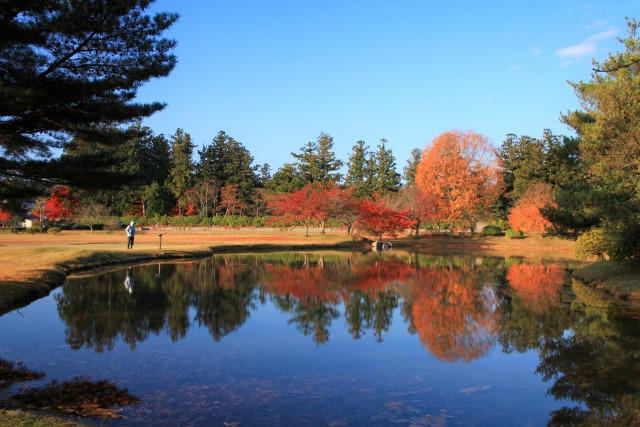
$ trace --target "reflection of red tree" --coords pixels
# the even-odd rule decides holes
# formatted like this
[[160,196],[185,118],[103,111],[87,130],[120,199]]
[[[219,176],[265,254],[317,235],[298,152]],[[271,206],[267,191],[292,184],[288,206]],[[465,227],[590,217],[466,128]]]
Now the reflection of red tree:
[[498,328],[499,315],[495,294],[489,291],[473,287],[473,269],[460,270],[423,269],[415,279],[418,283],[413,286],[414,296],[412,311],[414,323],[420,340],[433,355],[443,360],[453,362],[457,361],[468,362],[485,355],[494,343]]
[[359,290],[363,291],[380,290],[386,289],[392,284],[405,281],[415,273],[415,268],[396,258],[391,260],[380,260],[374,263],[368,262],[362,265],[356,265],[352,267],[352,279],[349,283],[349,291]]
[[548,309],[558,298],[560,289],[565,280],[566,272],[562,267],[556,264],[547,265],[515,264],[509,268],[506,278],[512,287],[518,291],[519,296],[525,299],[529,302],[530,308],[537,308],[537,311]]
[[324,269],[318,266],[305,268],[295,268],[284,265],[268,265],[266,268],[270,279],[267,280],[266,287],[268,292],[277,295],[290,295],[294,298],[303,303],[314,300],[321,301],[326,304],[338,304],[340,297],[333,286],[326,286],[330,282]]

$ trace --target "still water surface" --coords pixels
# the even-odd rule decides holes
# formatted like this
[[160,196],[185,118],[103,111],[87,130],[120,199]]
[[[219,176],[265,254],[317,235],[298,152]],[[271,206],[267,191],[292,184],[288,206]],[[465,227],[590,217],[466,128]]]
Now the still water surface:
[[287,253],[224,255],[189,262],[145,265],[72,278],[46,298],[0,317],[0,357],[3,363],[43,373],[42,378],[0,386],[0,397],[4,402],[26,390],[51,390],[73,380],[70,387],[96,394],[94,401],[116,397],[102,415],[117,414],[123,418],[90,421],[116,426],[142,425],[191,426],[309,425],[314,426],[486,426],[598,425],[612,419],[617,426],[640,423],[640,321],[584,306],[595,297],[570,281],[564,263],[450,254],[443,256],[395,251],[386,253]]

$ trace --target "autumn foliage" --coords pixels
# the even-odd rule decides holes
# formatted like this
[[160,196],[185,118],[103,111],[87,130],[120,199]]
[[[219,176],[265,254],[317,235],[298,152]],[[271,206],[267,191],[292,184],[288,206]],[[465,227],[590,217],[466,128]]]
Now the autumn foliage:
[[404,210],[394,209],[387,204],[389,203],[376,197],[366,199],[361,202],[359,211],[360,217],[357,227],[369,231],[381,239],[384,234],[388,234],[395,237],[397,233],[403,231],[412,226],[414,222],[410,218],[409,212]]
[[[44,203],[44,214],[48,220],[56,220],[73,217],[75,209],[79,206],[79,202],[74,198],[67,186],[56,186],[53,190],[49,199]],[[36,209],[33,213],[37,216],[41,215],[40,211]],[[41,218],[42,221],[45,218]]]
[[509,268],[506,278],[510,285],[517,291],[519,296],[528,302],[528,306],[535,311],[545,311],[558,301],[560,290],[564,282],[566,275],[566,271],[560,266],[556,264],[546,265],[541,264],[537,265],[529,264],[514,264]]
[[469,131],[464,133],[456,130],[443,133],[434,139],[425,149],[416,172],[416,185],[427,193],[436,196],[440,201],[439,206],[443,219],[450,224],[451,229],[455,223],[472,221],[479,215],[489,210],[492,201],[497,197],[502,186],[502,180],[497,167],[495,151],[491,146],[485,136]]
[[541,213],[540,209],[546,206],[556,207],[552,192],[552,188],[550,184],[542,183],[534,183],[523,194],[521,198],[516,205],[511,211],[508,217],[509,224],[514,230],[518,231],[543,234],[551,224]]
[[420,286],[414,287],[414,296],[412,310],[413,320],[420,340],[433,355],[447,362],[468,362],[485,355],[495,343],[498,329],[500,312],[492,308],[496,305],[495,296],[473,286],[473,275],[471,271],[440,269],[422,269],[420,273]]

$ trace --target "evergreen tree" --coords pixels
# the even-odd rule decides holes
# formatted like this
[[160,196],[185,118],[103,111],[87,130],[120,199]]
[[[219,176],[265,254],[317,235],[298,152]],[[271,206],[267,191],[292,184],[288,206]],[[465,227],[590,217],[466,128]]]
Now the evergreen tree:
[[407,187],[411,187],[415,184],[415,180],[417,167],[421,160],[422,154],[422,150],[415,148],[411,150],[411,158],[407,162],[407,166],[405,166],[403,170],[404,174],[403,178]]
[[280,168],[267,183],[266,188],[270,193],[289,193],[293,191],[301,190],[306,184],[294,163],[287,163]]
[[178,211],[179,215],[183,215],[188,204],[187,191],[191,189],[193,185],[193,174],[195,166],[192,157],[195,146],[191,139],[190,134],[186,133],[181,129],[177,129],[176,133],[172,136],[171,151],[172,166],[167,183],[168,187],[172,192],[177,201]]
[[103,188],[110,185],[112,158],[87,151],[81,156],[56,156],[57,150],[67,150],[73,141],[117,147],[130,138],[126,131],[114,126],[149,116],[165,106],[158,102],[143,104],[134,102],[138,88],[152,78],[167,76],[175,65],[176,59],[172,52],[176,42],[160,37],[177,19],[176,14],[160,13],[150,17],[146,12],[152,0],[51,0],[47,1],[4,1],[0,6],[0,114],[0,193],[1,197],[21,197],[38,192],[44,186],[59,183],[85,188]]
[[372,172],[370,159],[371,155],[369,151],[369,147],[365,145],[365,141],[359,140],[352,148],[352,153],[347,164],[348,168],[347,175],[345,179],[345,186],[353,189],[353,194],[358,198],[363,199],[364,197],[371,196],[372,192],[370,186],[372,179]]
[[309,141],[300,149],[300,153],[290,153],[296,159],[295,166],[301,180],[306,183],[313,183],[317,174],[316,167],[317,169],[317,153],[318,147],[316,143]]
[[333,139],[329,134],[321,133],[317,140],[317,151],[316,155],[317,157],[315,170],[316,174],[313,181],[321,184],[325,186],[330,183],[340,181],[341,177],[337,171],[343,166],[343,162],[339,159],[337,159],[334,151],[333,150]]
[[399,191],[400,185],[400,175],[397,173],[395,159],[391,149],[387,149],[386,146],[387,140],[383,138],[378,146],[378,150],[372,155],[370,162],[373,173],[373,183],[372,188],[373,192],[382,195]]
[[211,145],[203,147],[202,151],[198,151],[200,160],[196,167],[197,180],[213,180],[218,182],[223,186],[231,184],[237,184],[242,201],[249,203],[254,189],[258,185],[257,166],[252,166],[253,158],[250,153],[242,144],[226,134],[224,131],[220,131],[213,140]]
[[160,216],[167,215],[170,213],[173,206],[174,198],[170,190],[154,181],[153,183],[144,187],[145,211],[145,216],[151,216],[156,215]]
[[640,24],[632,19],[627,21],[629,38],[619,40],[625,47],[624,51],[612,54],[602,63],[594,61],[595,68],[590,82],[571,83],[583,109],[569,112],[561,119],[576,131],[581,140],[580,153],[589,173],[586,177],[590,188],[587,196],[581,200],[587,203],[582,207],[597,214],[611,243],[610,255],[615,259],[640,259],[640,175],[637,168],[640,163],[640,131],[638,125],[640,120],[640,39],[637,35]]
[[336,182],[340,180],[340,175],[336,172],[342,167],[343,162],[336,158],[333,148],[333,139],[329,134],[321,133],[316,142],[309,142],[301,148],[300,154],[292,153],[297,162],[297,168],[302,180],[306,183],[318,183],[325,185],[331,182]]

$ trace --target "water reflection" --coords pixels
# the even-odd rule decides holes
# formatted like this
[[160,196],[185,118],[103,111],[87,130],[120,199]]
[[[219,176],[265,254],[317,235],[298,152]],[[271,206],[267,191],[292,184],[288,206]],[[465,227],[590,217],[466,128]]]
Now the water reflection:
[[[416,333],[427,350],[443,360],[468,362],[485,354],[495,341],[502,307],[499,303],[494,284],[485,280],[493,278],[493,270],[468,257],[421,257],[416,254],[385,256],[360,254],[334,255],[287,254],[278,256],[218,256],[188,263],[138,267],[87,278],[69,280],[57,296],[58,312],[67,325],[67,341],[73,348],[88,347],[100,352],[112,348],[119,339],[133,348],[150,335],[166,331],[174,341],[185,337],[192,322],[208,329],[215,342],[238,329],[249,317],[256,304],[269,300],[284,313],[290,315],[288,322],[319,345],[328,343],[330,325],[343,314],[349,332],[355,340],[370,332],[381,343],[393,320],[393,311],[401,304],[409,332]],[[124,274],[124,289],[112,285],[122,280]]]
[[271,304],[286,315],[288,323],[319,347],[330,343],[332,328],[339,318],[354,341],[370,335],[382,343],[394,322],[399,322],[417,339],[428,353],[447,363],[467,363],[484,358],[493,348],[500,348],[504,354],[538,351],[540,359],[537,372],[549,385],[549,395],[575,403],[552,411],[550,425],[636,425],[640,424],[640,327],[637,320],[614,316],[605,312],[586,308],[575,299],[563,265],[504,258],[481,258],[466,256],[438,256],[395,251],[390,253],[224,255],[180,264],[157,264],[110,272],[97,276],[69,280],[56,297],[58,312],[66,325],[66,341],[74,349],[91,348],[98,352],[112,349],[120,340],[132,349],[152,335],[167,334],[174,341],[185,339],[191,328],[206,328],[213,341],[218,342],[244,325],[259,305]]

